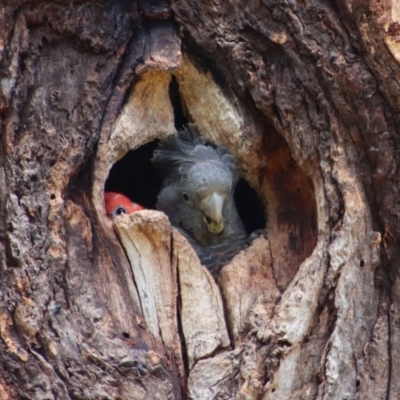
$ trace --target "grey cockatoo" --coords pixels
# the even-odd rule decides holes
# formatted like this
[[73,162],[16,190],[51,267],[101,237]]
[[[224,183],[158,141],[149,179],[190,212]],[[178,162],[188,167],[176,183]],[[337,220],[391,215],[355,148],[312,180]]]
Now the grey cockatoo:
[[233,196],[235,186],[238,180],[238,173],[233,155],[226,149],[210,147],[198,136],[195,125],[191,125],[176,135],[171,135],[161,141],[154,154],[153,163],[163,176],[163,185],[157,201],[157,209],[164,212],[169,218],[171,224],[182,232],[192,245],[203,264],[207,266],[213,275],[217,276],[222,266],[229,262],[246,244],[248,237],[237,211]]

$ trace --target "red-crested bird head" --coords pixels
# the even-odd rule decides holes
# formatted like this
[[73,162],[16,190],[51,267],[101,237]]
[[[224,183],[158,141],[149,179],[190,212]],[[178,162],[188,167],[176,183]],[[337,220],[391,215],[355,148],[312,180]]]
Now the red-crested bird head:
[[105,207],[107,216],[112,217],[125,213],[128,214],[143,210],[146,208],[136,203],[132,202],[129,198],[122,194],[114,192],[104,192]]

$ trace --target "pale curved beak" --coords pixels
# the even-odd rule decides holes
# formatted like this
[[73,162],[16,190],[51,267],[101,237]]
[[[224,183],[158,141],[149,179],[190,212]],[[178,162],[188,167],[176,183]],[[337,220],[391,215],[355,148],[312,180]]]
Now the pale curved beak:
[[208,230],[214,234],[218,234],[222,232],[224,228],[224,224],[222,212],[224,200],[223,197],[216,193],[213,193],[202,203],[201,210],[204,216],[204,219],[207,225]]

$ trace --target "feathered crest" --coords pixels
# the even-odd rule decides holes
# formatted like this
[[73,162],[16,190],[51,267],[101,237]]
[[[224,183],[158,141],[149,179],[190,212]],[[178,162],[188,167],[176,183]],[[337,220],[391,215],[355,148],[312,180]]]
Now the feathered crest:
[[198,134],[197,128],[194,124],[190,124],[175,135],[170,135],[161,141],[154,153],[154,156],[152,160],[153,164],[163,177],[178,172],[183,175],[193,164],[213,160],[223,162],[233,173],[235,169],[235,162],[233,157],[230,152],[224,149],[214,148],[206,144],[202,138]]

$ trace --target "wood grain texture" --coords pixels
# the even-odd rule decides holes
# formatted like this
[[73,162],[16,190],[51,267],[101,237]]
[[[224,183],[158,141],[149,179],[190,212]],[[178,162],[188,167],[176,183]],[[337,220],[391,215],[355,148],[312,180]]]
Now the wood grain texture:
[[[0,397],[6,399],[325,399],[397,399],[400,395],[400,306],[398,266],[400,258],[399,157],[399,11],[395,0],[318,2],[238,1],[157,0],[124,2],[55,1],[41,2],[5,1],[0,7],[0,377]],[[204,139],[229,147],[238,160],[240,170],[259,195],[268,215],[267,229],[223,269],[217,283],[213,280],[183,237],[173,230],[163,214],[150,210],[109,220],[104,213],[103,190],[110,168],[129,151],[174,131],[176,122],[170,96],[171,77],[176,81],[185,119],[197,124]]]

